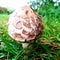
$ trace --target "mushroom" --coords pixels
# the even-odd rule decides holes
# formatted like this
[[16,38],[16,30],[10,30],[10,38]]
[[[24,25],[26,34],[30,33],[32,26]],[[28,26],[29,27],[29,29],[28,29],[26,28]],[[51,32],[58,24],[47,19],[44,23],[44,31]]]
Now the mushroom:
[[34,40],[36,39],[34,38],[37,38],[41,36],[43,29],[42,21],[40,17],[31,7],[27,6],[22,6],[24,7],[21,7],[13,12],[10,16],[8,23],[8,33],[11,37],[17,41],[23,42],[22,43],[22,47],[25,48],[30,44],[25,42],[30,42]]

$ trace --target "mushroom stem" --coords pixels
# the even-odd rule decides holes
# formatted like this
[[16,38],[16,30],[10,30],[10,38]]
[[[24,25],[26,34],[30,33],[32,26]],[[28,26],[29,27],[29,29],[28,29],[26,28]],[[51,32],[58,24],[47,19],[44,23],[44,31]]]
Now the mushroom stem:
[[[29,44],[30,43],[22,43],[22,47],[25,48],[27,48]],[[24,56],[24,60],[27,60],[27,56],[25,55]],[[27,52],[26,50],[25,54],[26,52]]]
[[28,43],[22,43],[22,47],[24,48],[28,48],[26,47],[30,44]]

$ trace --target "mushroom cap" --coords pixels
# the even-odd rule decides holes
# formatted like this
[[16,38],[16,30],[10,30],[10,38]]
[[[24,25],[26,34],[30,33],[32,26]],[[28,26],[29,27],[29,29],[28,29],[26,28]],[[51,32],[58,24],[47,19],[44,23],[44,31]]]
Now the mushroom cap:
[[33,9],[28,6],[24,6],[14,11],[10,16],[8,23],[8,33],[11,37],[17,41],[26,42],[24,41],[29,41],[33,40],[38,37],[41,36],[43,28],[42,22],[40,17],[39,16]]

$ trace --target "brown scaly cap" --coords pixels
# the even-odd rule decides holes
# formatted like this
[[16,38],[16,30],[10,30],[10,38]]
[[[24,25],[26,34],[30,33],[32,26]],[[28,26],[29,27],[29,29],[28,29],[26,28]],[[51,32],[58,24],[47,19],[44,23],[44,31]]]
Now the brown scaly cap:
[[10,16],[8,24],[8,32],[11,37],[17,41],[23,41],[21,42],[29,41],[33,40],[38,37],[41,36],[43,29],[43,27],[41,19],[37,13],[31,8],[28,6],[24,6],[20,8],[13,12]]

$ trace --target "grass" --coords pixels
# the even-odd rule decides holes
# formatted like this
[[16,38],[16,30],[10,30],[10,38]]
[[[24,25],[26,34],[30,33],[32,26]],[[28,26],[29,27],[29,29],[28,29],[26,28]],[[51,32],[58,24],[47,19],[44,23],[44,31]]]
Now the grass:
[[[11,38],[8,34],[7,28],[7,24],[6,24],[8,20],[9,16],[9,15],[4,14],[0,14],[0,60],[24,60],[24,56],[25,54],[27,58],[25,59],[28,60],[38,60],[36,59],[43,60],[41,59],[50,60],[56,60],[60,58],[60,23],[59,19],[54,18],[50,19],[52,18],[47,19],[47,18],[45,15],[42,19],[44,27],[43,33],[41,37],[42,38],[36,39],[38,40],[34,43],[31,43],[29,44],[33,46],[30,48],[23,49],[21,43],[19,42],[17,42]],[[25,53],[28,49],[30,52],[31,53]]]

